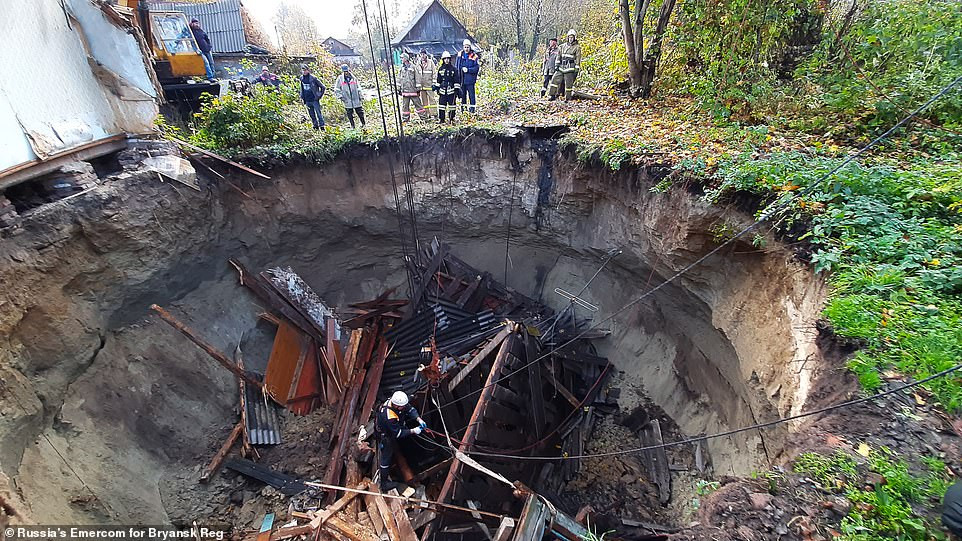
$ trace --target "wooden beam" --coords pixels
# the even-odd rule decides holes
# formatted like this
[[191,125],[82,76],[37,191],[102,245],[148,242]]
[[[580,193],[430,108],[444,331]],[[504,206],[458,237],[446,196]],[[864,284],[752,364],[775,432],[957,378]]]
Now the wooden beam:
[[[342,497],[326,508],[317,512],[310,524],[316,529],[321,526],[337,513],[341,511],[356,499],[359,494],[358,492],[352,492],[348,491]],[[357,490],[367,490],[369,483],[368,481],[363,481],[353,487]]]
[[91,142],[69,149],[52,154],[42,159],[36,159],[13,166],[0,171],[0,191],[32,178],[55,171],[64,165],[76,161],[88,160],[126,148],[128,144],[126,134],[118,134]]
[[336,450],[331,456],[325,478],[325,483],[332,485],[337,485],[345,460],[348,443],[352,440],[351,436],[354,425],[354,413],[358,404],[361,385],[366,373],[366,369],[362,369],[356,375],[347,391],[350,398],[344,402],[343,420],[338,435],[338,442]]
[[[389,539],[393,541],[402,539],[398,529],[397,523],[391,510],[383,497],[379,495],[377,496],[371,496],[375,505],[373,507],[375,511],[379,516],[388,534]],[[368,504],[368,511],[371,512],[372,506]]]
[[540,361],[536,361],[539,351],[534,338],[526,332],[523,334],[525,349],[525,358],[527,365],[527,371],[530,401],[530,419],[534,429],[534,436],[533,441],[538,441],[542,438],[546,423],[543,390],[543,386]]
[[452,378],[448,384],[448,389],[451,393],[462,381],[467,378],[470,373],[512,333],[514,329],[512,324],[509,324],[496,335],[460,370]]
[[411,302],[407,307],[406,313],[409,317],[417,311],[419,304],[435,274],[439,268],[448,250],[447,244],[441,244],[428,266],[422,275],[414,295],[412,295]]
[[379,343],[375,358],[370,367],[368,374],[365,393],[365,397],[358,415],[358,422],[365,425],[372,416],[385,364],[386,358],[388,354],[388,344],[382,334],[378,334],[379,338]]
[[[388,501],[388,505],[396,522],[401,541],[417,541],[418,538],[402,504],[398,499],[392,498]],[[389,494],[394,495],[399,495],[394,488]]]
[[363,498],[365,502],[365,511],[368,515],[377,535],[380,540],[385,534],[385,525],[379,513],[376,508],[375,497],[369,494],[365,494]]
[[150,308],[158,313],[162,319],[184,335],[206,352],[216,361],[239,378],[252,385],[262,388],[264,383],[253,374],[241,369],[223,353],[202,339],[190,328],[158,305],[154,304]]
[[201,154],[215,159],[222,162],[233,166],[241,170],[262,178],[269,180],[271,177],[228,159],[191,144],[179,138],[168,136],[168,138],[183,146]]
[[510,541],[515,528],[515,520],[510,517],[504,517],[501,522],[493,538],[493,541]]
[[199,479],[202,483],[206,483],[210,478],[219,468],[228,453],[244,429],[243,421],[239,421],[234,427],[226,440],[214,456]]
[[423,471],[415,475],[411,482],[416,484],[428,479],[442,470],[450,467],[450,463],[455,459],[452,457],[429,467]]
[[563,397],[576,408],[581,407],[581,403],[557,378],[553,369],[549,366],[547,374],[548,380]]
[[[512,347],[513,337],[510,333],[516,328],[516,323],[508,322],[509,335],[503,341],[489,373],[484,387],[470,419],[459,449],[463,453],[467,453],[475,440],[485,405],[491,398],[496,380],[509,355]],[[452,463],[439,495],[437,501],[443,504],[447,502],[452,493],[461,462],[456,457]],[[426,526],[422,539],[430,539],[433,532],[433,523]]]

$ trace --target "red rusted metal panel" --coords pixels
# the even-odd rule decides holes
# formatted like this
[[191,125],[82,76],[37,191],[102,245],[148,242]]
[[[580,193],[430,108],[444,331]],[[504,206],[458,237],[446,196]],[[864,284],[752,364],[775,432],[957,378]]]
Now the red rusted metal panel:
[[283,321],[279,321],[278,328],[265,376],[265,387],[273,399],[298,415],[306,415],[317,407],[323,396],[318,360],[318,350],[313,340],[293,326]]

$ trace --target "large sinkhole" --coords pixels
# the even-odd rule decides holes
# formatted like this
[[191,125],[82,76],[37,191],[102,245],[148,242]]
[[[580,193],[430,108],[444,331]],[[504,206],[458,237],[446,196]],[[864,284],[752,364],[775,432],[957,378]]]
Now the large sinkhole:
[[[24,212],[22,233],[2,239],[2,324],[5,338],[0,354],[0,490],[24,515],[49,522],[183,522],[233,510],[237,527],[248,527],[270,509],[268,498],[256,503],[259,488],[234,473],[205,486],[196,483],[201,470],[229,432],[236,418],[237,386],[231,375],[147,310],[154,303],[167,307],[224,352],[243,344],[248,360],[263,356],[263,305],[240,286],[229,257],[255,269],[289,265],[331,306],[372,299],[390,287],[407,293],[400,230],[410,224],[406,213],[399,224],[388,163],[393,160],[404,199],[397,149],[358,147],[321,166],[261,164],[270,181],[227,170],[200,193],[150,172],[131,169],[81,196]],[[628,309],[622,308],[716,246],[725,234],[749,223],[750,215],[706,202],[681,184],[664,193],[650,190],[668,171],[659,165],[614,171],[577,161],[547,140],[505,137],[412,140],[409,156],[419,241],[441,238],[460,258],[517,291],[559,310],[568,302],[558,291],[578,292],[598,273],[581,297],[596,310],[576,305],[577,316],[600,324],[611,335],[595,342],[599,354],[611,359],[617,370],[609,385],[620,389],[618,412],[597,429],[585,452],[613,451],[640,445],[627,422],[640,411],[663,419],[667,440],[713,433],[800,412],[818,356],[813,325],[823,296],[821,284],[772,237],[761,246],[740,240]],[[780,462],[792,425],[712,440],[698,454],[698,469],[708,475],[739,475]],[[625,483],[622,493],[594,494],[593,506],[617,499],[616,513],[642,515],[649,501],[630,498],[643,471],[632,473],[628,456],[587,462],[578,477],[560,489],[575,506],[606,481]],[[285,467],[291,475],[310,478],[323,468],[331,413],[307,418],[284,418],[285,430],[294,435]],[[285,459],[265,450],[265,464],[280,464]]]

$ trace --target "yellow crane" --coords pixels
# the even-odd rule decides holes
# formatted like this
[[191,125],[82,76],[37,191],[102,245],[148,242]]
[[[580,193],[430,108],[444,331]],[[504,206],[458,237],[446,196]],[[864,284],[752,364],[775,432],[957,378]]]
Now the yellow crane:
[[191,78],[205,76],[206,72],[203,58],[198,45],[189,26],[187,16],[182,12],[152,10],[146,0],[118,0],[117,11],[127,15],[142,32],[151,51],[153,66],[168,101],[191,102],[198,100],[202,93],[220,94],[220,85],[207,82],[193,82]]

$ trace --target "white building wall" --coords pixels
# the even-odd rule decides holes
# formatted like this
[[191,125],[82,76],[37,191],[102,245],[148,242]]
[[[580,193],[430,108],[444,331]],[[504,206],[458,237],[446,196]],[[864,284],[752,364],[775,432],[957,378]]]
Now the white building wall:
[[156,112],[156,92],[135,37],[111,23],[90,0],[70,0],[63,5],[57,0],[0,1],[0,149],[0,171],[15,165],[53,154],[120,133],[140,133],[150,131]]

